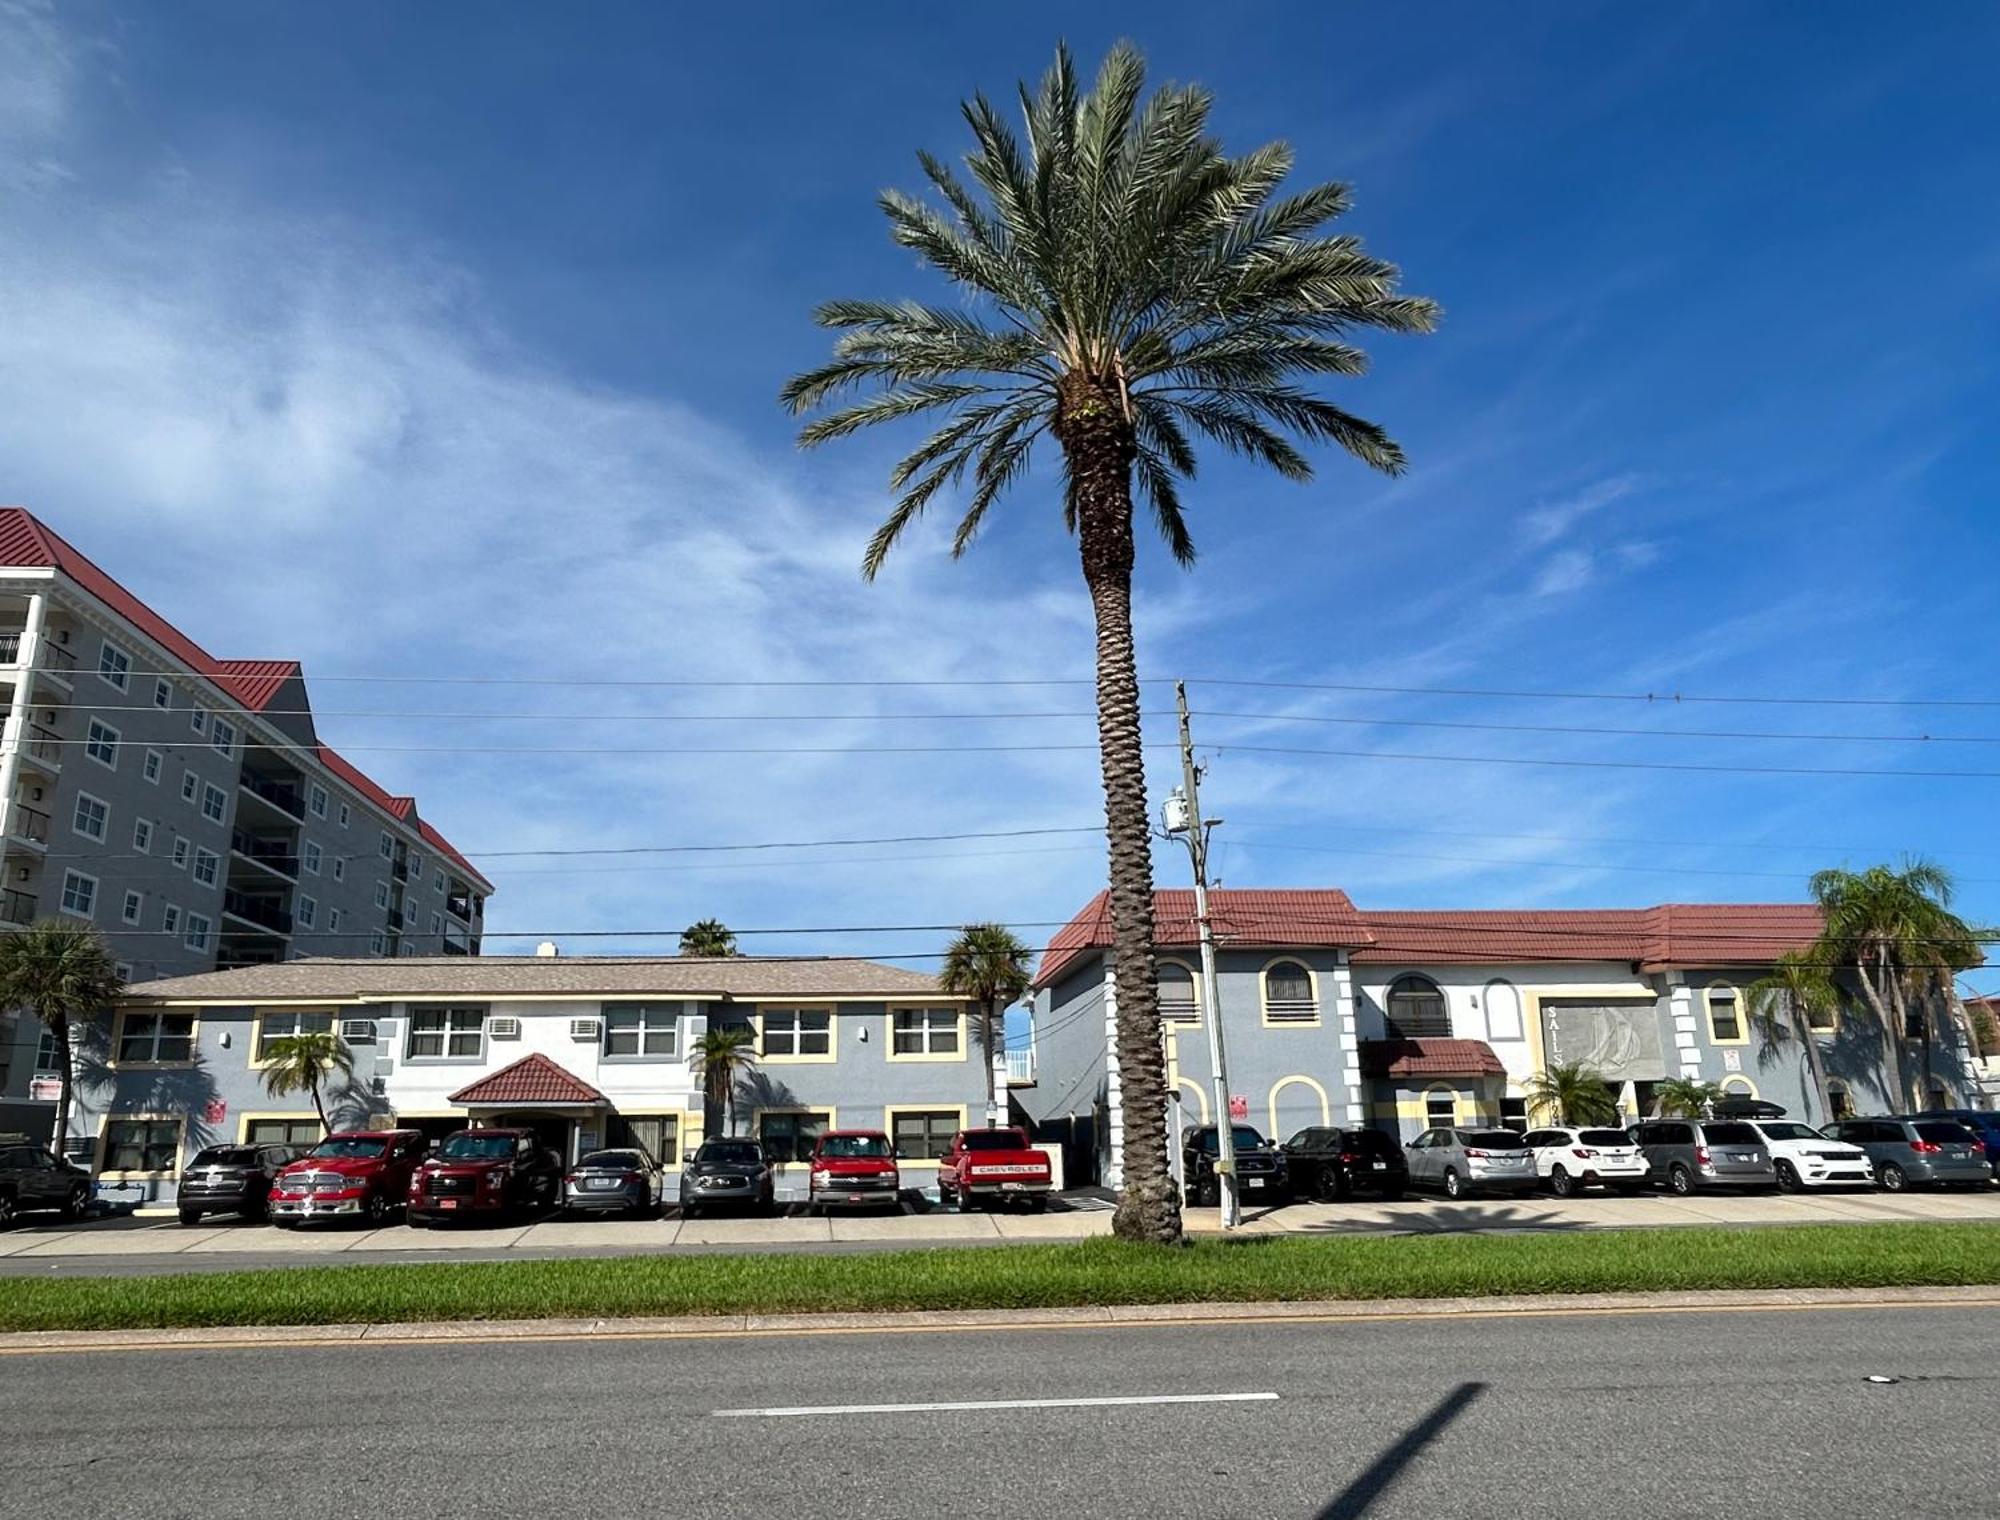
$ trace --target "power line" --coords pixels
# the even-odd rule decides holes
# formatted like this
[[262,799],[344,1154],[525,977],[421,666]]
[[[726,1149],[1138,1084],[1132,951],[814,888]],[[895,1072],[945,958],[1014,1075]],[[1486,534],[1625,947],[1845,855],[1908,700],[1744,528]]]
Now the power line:
[[1704,730],[1573,725],[1543,725],[1323,715],[1225,712],[1202,710],[1192,716],[1243,721],[1305,723],[1366,727],[1393,727],[1584,736],[1857,743],[1942,743],[1987,745],[2000,744],[2000,736],[1972,736],[1917,734],[1837,733],[1795,731]]
[[1202,747],[1217,753],[1242,753],[1397,761],[1593,769],[1608,769],[1727,774],[1922,779],[2000,779],[2000,771],[1751,765],[1661,761],[1444,754],[1438,753],[1367,751],[1241,744],[1225,740],[1207,742]]
[[1672,692],[1621,692],[1400,686],[1209,677],[1187,677],[1188,685],[1258,689],[1324,691],[1371,694],[1504,699],[1620,702],[1656,705],[1705,704],[1911,708],[1915,707],[2000,708],[2000,698],[1883,698],[1725,695]]
[[[1269,850],[1285,852],[1417,861],[1421,862],[1530,869],[1542,869],[1769,879],[1799,882],[1802,876],[1797,872],[1668,866],[1627,865],[1599,862],[1561,861],[1499,857],[1466,857],[1340,847],[1252,842],[1239,843],[1237,847],[1247,851]],[[2000,878],[1954,876],[1955,882],[1979,885],[2000,884]]]

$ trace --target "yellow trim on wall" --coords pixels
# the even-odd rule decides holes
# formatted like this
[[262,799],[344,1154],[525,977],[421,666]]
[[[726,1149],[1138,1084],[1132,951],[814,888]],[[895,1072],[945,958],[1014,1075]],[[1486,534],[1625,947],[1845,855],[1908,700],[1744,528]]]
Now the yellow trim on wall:
[[[101,1117],[96,1141],[93,1170],[99,1179],[120,1182],[155,1181],[171,1181],[177,1178],[181,1169],[181,1157],[186,1147],[187,1114],[151,1111],[127,1112],[108,1112]],[[105,1165],[109,1125],[114,1122],[132,1121],[164,1123],[171,1122],[176,1126],[177,1136],[174,1166],[165,1170],[108,1170]]]
[[309,1108],[302,1111],[243,1111],[236,1115],[238,1121],[236,1143],[242,1144],[249,1143],[248,1134],[250,1125],[257,1121],[282,1121],[290,1123],[307,1122],[318,1125],[320,1121],[317,1113]]
[[891,1063],[963,1063],[969,1059],[969,1019],[967,1009],[961,1005],[956,1012],[956,1052],[930,1052],[898,1053],[895,1048],[896,1040],[895,1017],[900,1012],[936,1012],[936,1005],[917,1005],[898,1003],[885,1007],[885,1057]]
[[[1724,1094],[1730,1096],[1746,1096],[1754,1100],[1761,1098],[1761,1093],[1753,1080],[1746,1075],[1732,1072],[1724,1075],[1717,1084]],[[1740,1084],[1740,1088],[1748,1090],[1740,1093],[1732,1089],[1732,1084]]]
[[[252,1043],[247,1064],[249,1069],[264,1069],[276,1064],[273,1060],[261,1059],[259,1055],[265,1037],[264,1030],[265,1016],[262,1004],[253,1016],[250,1036]],[[330,1020],[329,1031],[338,1036],[342,1017],[337,1008],[330,1006],[293,1005],[284,1007],[281,1011],[294,1017],[310,1014],[325,1014]]]
[[[1324,1009],[1317,972],[1308,961],[1295,954],[1283,954],[1272,958],[1259,969],[1258,978],[1260,1009],[1260,1021],[1264,1027],[1295,1029],[1321,1028],[1324,1021]],[[1306,972],[1314,1011],[1311,1018],[1272,1018],[1269,1006],[1267,976],[1272,968],[1282,964],[1296,965]]]
[[1191,964],[1179,956],[1156,956],[1156,966],[1172,965],[1189,973],[1195,1012],[1192,1018],[1162,1018],[1162,1024],[1171,1036],[1175,1031],[1200,1028],[1204,1015],[1202,979],[1198,965]]
[[1171,1084],[1173,1087],[1191,1090],[1196,1096],[1199,1116],[1198,1124],[1205,1125],[1212,1123],[1208,1096],[1202,1085],[1188,1078],[1176,1077]]
[[1468,1105],[1460,1089],[1441,1082],[1432,1082],[1419,1096],[1416,1102],[1417,1116],[1422,1118],[1427,1128],[1442,1127],[1430,1115],[1429,1106],[1431,1098],[1440,1094],[1448,1095],[1452,1101],[1453,1116],[1450,1122],[1453,1127],[1467,1123],[1466,1112]]
[[[1701,1001],[1711,1043],[1720,1046],[1744,1046],[1750,1043],[1747,1009],[1741,990],[1726,982],[1709,983],[1701,989]],[[1715,1031],[1713,997],[1718,990],[1726,990],[1734,1004],[1738,1035],[1733,1038],[1723,1038]]]
[[[115,1011],[110,1044],[111,1057],[105,1065],[115,1071],[189,1070],[199,1064],[199,1049],[201,1022],[199,1014],[181,1014],[153,1008],[129,1008],[121,1006]],[[165,1017],[190,1017],[190,1058],[184,1061],[158,1062],[124,1062],[117,1059],[117,1053],[122,1043],[124,1024],[128,1013]]]
[[[962,1130],[968,1127],[968,1105],[950,1103],[925,1104],[912,1104],[885,1105],[883,1130],[889,1135],[893,1146],[895,1139],[895,1119],[899,1114],[914,1113],[955,1113],[957,1117],[957,1129]],[[938,1158],[903,1158],[898,1156],[898,1165],[902,1170],[914,1167],[935,1169],[939,1164]]]
[[1315,1078],[1302,1074],[1292,1074],[1280,1078],[1270,1089],[1267,1100],[1270,1125],[1266,1135],[1276,1143],[1283,1139],[1279,1134],[1278,1099],[1282,1089],[1292,1085],[1302,1085],[1311,1089],[1318,1097],[1320,1113],[1319,1127],[1331,1127],[1331,1104],[1326,1090]]
[[[831,1004],[815,1002],[774,1002],[756,1004],[751,1011],[749,1021],[757,1037],[758,1061],[765,1065],[814,1064],[832,1064],[837,1061],[840,1038],[841,1015]],[[828,1021],[828,1048],[826,1054],[788,1055],[771,1055],[764,1050],[764,1022],[767,1009],[773,1011],[799,1013],[826,1013]]]

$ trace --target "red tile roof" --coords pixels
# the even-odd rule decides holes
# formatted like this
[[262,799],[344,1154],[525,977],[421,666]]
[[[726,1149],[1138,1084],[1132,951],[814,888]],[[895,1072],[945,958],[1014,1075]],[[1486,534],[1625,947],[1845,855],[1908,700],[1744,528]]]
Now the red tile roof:
[[1400,1078],[1433,1077],[1474,1077],[1506,1074],[1504,1065],[1485,1041],[1464,1039],[1424,1038],[1399,1040],[1360,1040],[1358,1052],[1360,1068],[1369,1077]]
[[599,1104],[607,1101],[600,1091],[537,1051],[451,1094],[448,1101],[459,1106],[474,1106],[560,1104],[566,1105]]
[[[1370,933],[1344,891],[1328,889],[1216,889],[1209,894],[1211,917],[1218,945],[1289,947],[1352,948],[1370,943]],[[1110,947],[1112,939],[1108,893],[1100,893],[1050,939],[1034,979],[1037,986],[1054,980],[1069,964],[1091,950]],[[1158,946],[1193,946],[1197,941],[1192,889],[1165,889],[1154,892],[1155,941]]]

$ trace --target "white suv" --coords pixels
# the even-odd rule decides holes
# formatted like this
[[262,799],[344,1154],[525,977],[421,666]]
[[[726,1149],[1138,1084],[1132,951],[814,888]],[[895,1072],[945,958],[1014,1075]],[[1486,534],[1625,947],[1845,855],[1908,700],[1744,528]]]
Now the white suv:
[[1558,1196],[1567,1197],[1586,1187],[1599,1183],[1612,1190],[1632,1194],[1647,1185],[1649,1162],[1626,1131],[1607,1127],[1555,1127],[1529,1131],[1523,1138],[1532,1151],[1538,1177]]
[[1810,1187],[1873,1186],[1876,1178],[1873,1163],[1867,1152],[1855,1144],[1830,1139],[1803,1123],[1785,1120],[1747,1120],[1764,1139],[1772,1159],[1779,1189],[1788,1192]]

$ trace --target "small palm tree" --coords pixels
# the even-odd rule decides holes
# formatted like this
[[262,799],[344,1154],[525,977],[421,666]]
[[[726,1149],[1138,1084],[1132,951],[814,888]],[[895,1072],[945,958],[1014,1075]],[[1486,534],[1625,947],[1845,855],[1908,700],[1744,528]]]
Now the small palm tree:
[[270,1062],[264,1073],[264,1087],[272,1097],[281,1099],[303,1091],[310,1096],[324,1133],[331,1130],[321,1093],[335,1076],[351,1080],[354,1064],[351,1051],[338,1034],[330,1030],[298,1033],[273,1039],[266,1044]]
[[702,1081],[706,1104],[721,1109],[725,1116],[725,1132],[733,1134],[735,1129],[735,1092],[740,1081],[750,1073],[757,1059],[755,1031],[744,1025],[712,1026],[694,1041],[690,1063]]
[[1842,999],[1832,971],[1822,958],[1823,946],[1815,946],[1803,951],[1788,951],[1779,956],[1771,972],[1751,983],[1746,990],[1746,1002],[1752,1018],[1800,1042],[1807,1059],[1818,1114],[1822,1123],[1831,1117],[1830,1099],[1822,1055],[1812,1016],[1837,1011]]
[[975,145],[961,174],[926,152],[918,160],[940,204],[891,190],[879,198],[895,239],[955,287],[946,303],[840,300],[821,305],[815,319],[840,333],[830,362],[788,382],[780,398],[796,414],[834,405],[800,431],[805,446],[923,415],[940,426],[890,472],[897,499],[863,555],[869,579],[938,493],[971,480],[951,548],[963,554],[1004,491],[1028,478],[1034,445],[1049,439],[1060,452],[1062,526],[1075,537],[1093,612],[1126,1173],[1113,1227],[1122,1238],[1172,1244],[1181,1234],[1178,1191],[1168,1169],[1164,1055],[1157,1001],[1150,838],[1132,616],[1136,493],[1143,497],[1174,560],[1191,567],[1196,553],[1179,490],[1197,471],[1196,437],[1303,482],[1314,469],[1301,444],[1332,444],[1386,474],[1404,469],[1404,454],[1383,429],[1317,394],[1319,385],[1365,372],[1358,331],[1430,332],[1439,315],[1433,302],[1398,294],[1398,270],[1326,227],[1350,207],[1347,187],[1331,183],[1280,196],[1294,156],[1281,141],[1230,157],[1208,130],[1212,96],[1198,87],[1165,87],[1144,100],[1144,60],[1123,43],[1106,55],[1092,90],[1082,91],[1068,49],[1060,48],[1038,91],[1022,88],[1025,140],[979,95],[962,107]]
[[1553,1122],[1575,1126],[1611,1124],[1618,1116],[1617,1100],[1600,1072],[1579,1062],[1557,1064],[1531,1078],[1525,1087],[1529,1106],[1539,1113],[1555,1115]]
[[1659,1083],[1655,1089],[1656,1104],[1660,1115],[1691,1118],[1705,1117],[1714,1103],[1723,1097],[1723,1091],[1717,1084],[1694,1078],[1672,1078]]
[[679,939],[678,952],[681,956],[705,958],[724,958],[737,956],[738,952],[734,934],[719,919],[709,918],[695,922],[682,931]]
[[60,1084],[50,1143],[59,1156],[63,1151],[73,1097],[72,1029],[76,1024],[102,1017],[122,993],[125,986],[101,934],[88,925],[49,920],[0,939],[0,1008],[30,1010],[53,1036]]
[[986,1077],[988,1123],[999,1122],[998,1098],[993,1067],[1004,1028],[1004,1010],[1024,993],[1029,983],[1028,965],[1031,952],[1027,946],[1001,924],[985,923],[967,925],[946,950],[938,980],[943,991],[968,999],[977,1009]]

